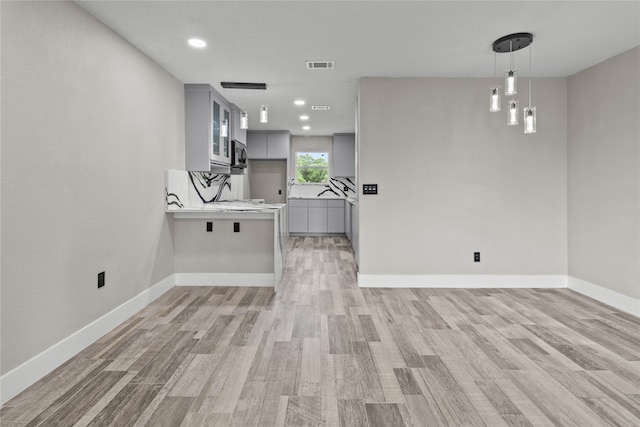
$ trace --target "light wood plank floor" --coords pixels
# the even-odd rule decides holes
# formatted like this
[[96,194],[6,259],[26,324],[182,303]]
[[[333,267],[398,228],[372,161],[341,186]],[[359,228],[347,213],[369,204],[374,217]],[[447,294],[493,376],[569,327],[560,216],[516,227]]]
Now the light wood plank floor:
[[6,426],[378,426],[629,426],[640,426],[640,320],[568,290],[358,289],[355,282],[356,270],[348,241],[338,237],[290,238],[287,270],[278,295],[265,288],[177,287],[5,405],[0,424]]

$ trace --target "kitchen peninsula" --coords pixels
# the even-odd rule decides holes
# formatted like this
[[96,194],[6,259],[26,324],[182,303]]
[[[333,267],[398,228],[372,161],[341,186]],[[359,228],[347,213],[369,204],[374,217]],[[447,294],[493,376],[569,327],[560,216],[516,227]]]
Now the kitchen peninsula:
[[[285,204],[264,204],[238,200],[222,202],[210,202],[210,194],[221,194],[223,199],[230,197],[233,183],[225,180],[216,180],[215,174],[207,174],[206,184],[190,178],[188,171],[168,170],[166,180],[166,212],[174,216],[173,237],[176,286],[269,286],[276,292],[285,268],[287,227]],[[218,193],[219,185],[229,186]]]

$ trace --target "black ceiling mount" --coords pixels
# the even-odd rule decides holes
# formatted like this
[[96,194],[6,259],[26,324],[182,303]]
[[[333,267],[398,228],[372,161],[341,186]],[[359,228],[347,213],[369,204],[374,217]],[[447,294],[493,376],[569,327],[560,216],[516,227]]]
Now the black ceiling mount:
[[221,86],[226,89],[249,89],[262,90],[266,90],[266,83],[256,83],[236,82],[221,82]]
[[533,35],[530,33],[514,33],[500,38],[493,42],[493,51],[497,53],[507,53],[516,51],[524,48],[530,45],[533,41]]

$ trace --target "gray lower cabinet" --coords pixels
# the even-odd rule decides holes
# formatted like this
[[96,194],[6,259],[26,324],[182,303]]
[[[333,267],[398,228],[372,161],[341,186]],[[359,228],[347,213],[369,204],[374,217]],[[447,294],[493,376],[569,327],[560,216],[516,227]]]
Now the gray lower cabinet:
[[327,200],[327,231],[330,233],[344,233],[345,229],[344,212],[345,210],[344,205],[349,202],[342,200]]
[[345,208],[344,211],[344,225],[345,233],[347,237],[351,242],[352,238],[352,205],[350,202],[346,201],[344,203]]
[[311,203],[313,201],[309,201],[309,228],[306,232],[313,233],[325,233],[328,231],[327,224],[327,206],[322,207],[318,206],[312,206]]
[[354,251],[356,264],[359,265],[359,208],[357,200],[352,207],[352,240],[351,238],[352,246]]
[[345,215],[344,200],[290,199],[288,203],[289,220],[289,233],[296,233],[323,234],[330,233],[345,233]]
[[307,200],[290,200],[288,206],[288,217],[289,233],[307,233],[308,229],[308,204]]

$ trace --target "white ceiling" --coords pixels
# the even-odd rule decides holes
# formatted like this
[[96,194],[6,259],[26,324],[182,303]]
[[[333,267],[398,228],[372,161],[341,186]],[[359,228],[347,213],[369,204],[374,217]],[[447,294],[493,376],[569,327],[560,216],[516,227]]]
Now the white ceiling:
[[[640,44],[640,1],[283,1],[78,1],[81,6],[185,83],[210,83],[230,101],[249,112],[251,130],[288,129],[295,135],[326,135],[355,131],[355,107],[358,78],[375,76],[398,77],[492,77],[494,72],[494,55],[490,46],[498,37],[517,32],[531,32],[534,36],[532,51],[533,75],[538,77],[569,76]],[[267,91],[222,89],[221,81],[266,82]],[[334,60],[334,70],[306,70],[305,60]],[[528,49],[516,52],[516,64],[525,76],[528,69]],[[257,112],[261,104],[269,105],[269,124],[259,124]],[[194,49],[185,42],[194,36],[209,43],[205,49]],[[308,113],[311,130],[303,132],[299,114]],[[497,72],[502,73],[508,61],[508,54],[499,54]],[[329,112],[310,111],[310,105],[331,105]],[[299,98],[307,100],[305,107],[294,107],[293,101]]]

